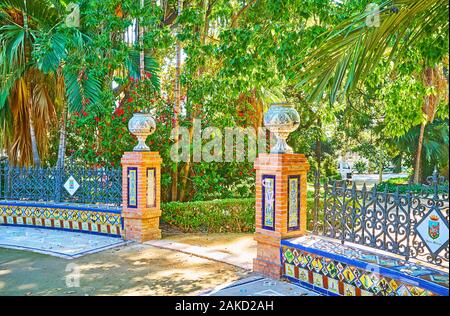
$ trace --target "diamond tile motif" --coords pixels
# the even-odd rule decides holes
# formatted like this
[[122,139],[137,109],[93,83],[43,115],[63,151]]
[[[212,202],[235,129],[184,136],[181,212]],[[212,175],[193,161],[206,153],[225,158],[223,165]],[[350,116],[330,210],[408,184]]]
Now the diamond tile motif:
[[318,272],[321,270],[323,266],[321,260],[319,258],[315,258],[312,262],[311,264],[315,271]]
[[359,279],[363,286],[367,289],[371,288],[373,284],[374,284],[372,280],[367,274],[363,274]]
[[335,264],[331,261],[327,266],[326,268],[331,277],[335,278],[334,277],[337,275],[338,272]]
[[436,209],[432,208],[428,214],[418,223],[416,228],[418,234],[424,243],[427,247],[433,254],[437,254],[444,248],[448,245],[449,237],[449,232],[448,223]]
[[79,188],[80,186],[78,182],[77,182],[73,176],[70,176],[66,182],[65,181],[64,187],[71,196],[73,196]]
[[408,289],[405,285],[401,285],[397,290],[396,292],[398,296],[411,296],[411,294]]
[[389,283],[390,288],[394,291],[396,291],[398,287],[398,284],[397,283],[393,278]]
[[348,267],[342,272],[342,273],[345,279],[348,283],[351,283],[355,278],[355,276],[352,270]]
[[284,254],[285,257],[287,262],[290,263],[292,263],[293,259],[294,261],[294,256],[291,250],[289,249],[287,249]]
[[[323,251],[320,254],[299,249],[298,259],[295,255],[295,247],[283,246],[283,254],[290,248],[294,254],[295,278],[318,288],[322,288],[339,295],[364,296],[380,295],[385,296],[407,296],[411,295],[418,296],[440,295],[440,289],[432,290],[425,290],[408,278],[411,277],[419,278],[443,286],[448,285],[448,274],[431,269],[412,262],[407,262],[403,260],[385,255],[374,255],[369,258],[370,263],[365,267],[352,262],[342,261],[338,258],[331,256],[334,252],[347,253],[344,248],[349,246],[339,244],[334,247],[334,243],[324,241],[319,245],[327,248],[317,248]],[[377,269],[378,265],[398,272],[400,276],[388,274],[381,269]],[[289,271],[285,270],[285,274],[292,275],[292,269]],[[312,243],[308,242],[307,246],[312,248]],[[330,251],[330,257],[323,253]],[[357,257],[360,261],[363,251]],[[375,260],[377,264],[372,263]]]

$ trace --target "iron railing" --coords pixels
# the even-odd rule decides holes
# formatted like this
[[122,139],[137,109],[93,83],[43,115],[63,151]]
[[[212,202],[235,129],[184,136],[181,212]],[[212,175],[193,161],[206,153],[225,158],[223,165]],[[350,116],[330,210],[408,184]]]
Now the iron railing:
[[[5,162],[0,163],[0,199],[11,200],[21,200],[95,204],[121,205],[122,201],[122,170],[119,168],[115,169],[111,168],[92,168],[86,167],[69,160],[63,168],[53,167],[36,168],[34,167],[14,167]],[[66,189],[65,184],[71,176],[76,181],[71,183],[77,187],[76,191],[72,194]]]
[[315,187],[315,199],[313,215],[313,233],[331,238],[338,239],[343,243],[350,242],[378,249],[402,256],[407,260],[415,259],[441,266],[448,267],[449,259],[448,225],[449,221],[448,183],[435,171],[432,176],[427,178],[427,183],[419,188],[410,184],[406,187],[397,186],[395,192],[389,192],[386,185],[383,191],[376,185],[369,190],[365,184],[361,187],[337,181],[322,185],[316,180]]

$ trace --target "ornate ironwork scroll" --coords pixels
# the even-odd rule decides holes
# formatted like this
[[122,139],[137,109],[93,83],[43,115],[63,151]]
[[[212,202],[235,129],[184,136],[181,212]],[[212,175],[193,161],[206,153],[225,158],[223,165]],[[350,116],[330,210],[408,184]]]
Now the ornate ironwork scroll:
[[[365,184],[359,188],[354,184],[349,186],[346,182],[335,181],[321,186],[317,179],[314,209],[314,220],[313,233],[341,240],[342,243],[349,242],[360,244],[403,256],[407,259],[415,259],[434,264],[448,267],[449,261],[449,217],[448,182],[435,171],[426,184],[418,190],[410,185],[403,187],[398,186],[395,192],[389,192],[386,185],[383,191],[376,185],[369,190]],[[323,190],[323,194],[319,194],[320,190]]]

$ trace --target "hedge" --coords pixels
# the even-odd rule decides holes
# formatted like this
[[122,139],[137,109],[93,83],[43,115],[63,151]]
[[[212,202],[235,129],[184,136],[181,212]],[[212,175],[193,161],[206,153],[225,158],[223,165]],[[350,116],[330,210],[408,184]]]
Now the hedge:
[[[185,232],[194,233],[210,233],[241,232],[254,232],[255,224],[255,198],[247,198],[245,199],[227,199],[207,201],[185,202],[170,202],[161,204],[162,214],[162,220],[167,223]],[[314,203],[313,198],[307,198],[308,218],[308,223],[312,217],[312,211]]]
[[245,199],[226,199],[206,201],[184,202],[170,202],[161,204],[162,216],[162,220],[169,224],[174,226],[185,232],[215,233],[232,232],[254,232],[255,212],[254,213],[255,202],[255,198],[247,198]]

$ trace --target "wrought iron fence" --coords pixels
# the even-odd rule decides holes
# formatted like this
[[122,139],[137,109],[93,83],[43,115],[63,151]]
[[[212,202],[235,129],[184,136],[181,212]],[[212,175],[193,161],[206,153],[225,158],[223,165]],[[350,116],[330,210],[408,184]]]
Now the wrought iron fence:
[[63,168],[53,167],[39,168],[31,167],[27,168],[21,167],[14,167],[5,162],[0,163],[0,199],[13,200],[48,201],[59,202],[95,204],[120,205],[122,202],[122,170],[119,168],[115,169],[109,168],[88,168],[69,160]]
[[449,266],[449,220],[448,183],[435,171],[432,176],[427,178],[427,184],[420,187],[409,185],[405,187],[397,186],[395,192],[389,192],[387,186],[382,190],[376,185],[369,190],[365,184],[359,188],[354,184],[349,186],[346,182],[335,181],[322,185],[316,179],[315,188],[315,207],[313,217],[313,233],[341,240],[342,243],[349,242],[371,247],[399,255],[404,256],[406,260],[415,259],[441,266]]

